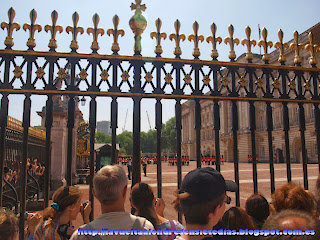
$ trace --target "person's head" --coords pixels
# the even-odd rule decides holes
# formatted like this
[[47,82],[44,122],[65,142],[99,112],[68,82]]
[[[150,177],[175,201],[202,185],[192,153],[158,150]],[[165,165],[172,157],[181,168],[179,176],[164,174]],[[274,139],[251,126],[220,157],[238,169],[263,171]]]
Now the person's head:
[[283,235],[280,236],[275,234],[264,237],[261,237],[261,239],[266,240],[313,240],[320,239],[319,237],[320,231],[319,220],[312,216],[308,212],[302,211],[287,209],[289,210],[284,210],[279,213],[275,215],[270,216],[265,222],[262,229],[267,230],[274,230],[279,229],[279,231],[290,230],[299,230],[303,231],[310,230],[315,230],[315,235]]
[[151,222],[154,226],[158,225],[158,221],[156,213],[154,206],[155,202],[155,198],[153,192],[151,188],[148,184],[140,182],[134,185],[131,191],[130,199],[132,207],[137,210],[137,215],[144,217]]
[[284,185],[277,189],[276,190],[272,197],[272,201],[273,205],[275,208],[276,212],[279,212],[286,209],[294,209],[298,210],[305,211],[311,214],[315,214],[315,205],[314,200],[310,194],[302,187],[294,183],[289,183],[285,185]]
[[19,233],[18,222],[18,218],[10,211],[3,209],[1,209],[0,212],[0,233],[1,239],[6,240],[14,240],[18,239],[19,236],[18,231]]
[[98,171],[93,180],[94,194],[102,205],[108,205],[113,204],[118,201],[120,201],[124,204],[127,188],[128,180],[126,175],[124,171],[121,166],[115,165],[109,165],[105,166]]
[[226,191],[237,191],[237,184],[231,181],[225,181],[222,175],[217,171],[209,167],[192,170],[186,175],[183,181],[175,203],[176,210],[180,210],[184,216],[187,224],[206,225],[215,226],[223,215],[225,210],[225,202],[230,200],[230,198],[226,196]]
[[270,210],[268,201],[260,194],[253,194],[247,199],[245,207],[246,211],[247,214],[253,218],[256,224],[260,227],[261,227],[260,224],[263,224],[265,220],[266,220],[270,213]]
[[65,187],[61,187],[54,193],[52,198],[53,202],[50,207],[46,208],[44,211],[43,218],[46,219],[50,218],[55,219],[57,219],[63,215],[68,216],[69,220],[75,220],[77,216],[77,215],[80,211],[81,201],[81,193],[79,189],[75,187],[71,186],[67,186]]
[[[241,229],[256,229],[256,227],[251,218],[242,208],[238,207],[231,207],[230,209],[225,212],[219,224],[219,227],[226,229],[234,229],[238,231]],[[230,240],[245,239],[252,239],[256,237],[250,236],[246,236],[243,238],[240,236],[226,236],[226,239]]]

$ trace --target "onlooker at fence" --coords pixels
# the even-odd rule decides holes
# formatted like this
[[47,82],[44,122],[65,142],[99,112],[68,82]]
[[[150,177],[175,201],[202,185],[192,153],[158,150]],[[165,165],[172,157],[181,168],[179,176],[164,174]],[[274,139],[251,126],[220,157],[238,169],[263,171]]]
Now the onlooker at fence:
[[[100,236],[80,235],[86,232],[86,229],[94,229],[123,230],[129,230],[133,229],[142,230],[154,230],[153,226],[149,221],[144,218],[135,216],[125,211],[124,205],[126,199],[128,179],[122,167],[117,165],[113,166],[109,165],[100,169],[95,176],[93,180],[94,189],[93,192],[94,196],[100,201],[102,214],[98,218],[86,225],[78,229],[71,237],[72,240],[79,239],[83,240],[94,239],[98,240],[101,239],[105,240],[106,239],[129,240],[136,235],[132,235],[122,235],[102,235]],[[138,240],[156,240],[158,236],[154,235],[141,235]]]
[[128,175],[128,179],[131,180],[132,166],[132,160],[133,159],[129,158],[127,163]]
[[253,221],[260,230],[265,221],[268,217],[270,213],[270,210],[268,201],[260,194],[253,194],[247,199],[245,207],[246,211],[247,214],[253,218]]
[[142,162],[143,170],[145,178],[147,175],[147,163],[148,165],[146,158],[144,158]]
[[315,205],[314,200],[310,194],[302,187],[294,183],[289,183],[285,185],[284,185],[277,189],[276,190],[272,197],[272,201],[273,205],[275,208],[276,212],[279,212],[286,209],[294,209],[298,210],[305,211],[313,215],[315,215]]
[[[156,204],[160,204],[160,201],[157,201],[150,186],[148,184],[140,182],[134,185],[131,191],[130,201],[133,208],[136,209],[136,215],[143,217],[147,219],[152,223],[156,230],[167,230],[165,229],[174,230],[183,230],[183,226],[177,221],[173,220],[169,220],[157,214],[155,207]],[[174,233],[170,235],[158,235],[160,240],[173,240],[176,236]],[[161,212],[163,215],[163,209]]]
[[[210,236],[210,231],[219,221],[223,215],[225,210],[225,203],[229,204],[231,199],[226,195],[226,191],[237,191],[237,184],[231,181],[225,181],[222,175],[217,171],[209,167],[192,170],[186,175],[183,181],[175,203],[176,203],[175,208],[181,211],[185,218],[186,223],[185,230],[191,230],[200,229],[208,231]],[[195,239],[199,239],[199,235],[183,235],[177,236],[176,240],[186,239],[190,240]],[[215,239],[210,237],[207,239]]]
[[[224,214],[220,222],[219,227],[223,228],[223,229],[240,231],[240,229],[245,230],[245,229],[252,230],[256,229],[256,225],[253,222],[251,218],[242,208],[238,207],[233,207],[224,213]],[[242,235],[244,236],[231,235],[233,233],[231,231],[231,234],[223,236],[219,236],[219,239],[236,240],[249,240],[257,238],[254,236],[250,236]]]
[[[19,237],[18,218],[14,215],[14,213],[8,210],[2,209],[0,211],[0,232],[1,240],[15,240],[19,239]],[[34,235],[35,229],[41,220],[41,218],[40,214],[36,213],[37,214],[29,214],[27,218],[27,224],[24,233],[24,238],[29,240],[33,239]]]
[[[320,240],[320,228],[319,221],[314,217],[304,211],[292,210],[284,210],[279,213],[275,215],[270,216],[266,221],[262,229],[267,230],[274,230],[282,233],[282,235],[276,234],[271,234],[267,236],[261,236],[260,239],[263,240]],[[300,230],[304,232],[304,235],[301,234],[295,235],[292,234],[292,230]],[[283,232],[282,231],[287,231],[285,232],[287,233]]]
[[69,239],[74,231],[74,227],[71,225],[71,221],[76,219],[77,216],[80,211],[83,215],[84,223],[89,223],[89,215],[91,211],[91,206],[88,200],[86,206],[84,209],[81,203],[81,193],[79,189],[71,186],[61,187],[54,193],[53,198],[53,202],[50,207],[49,207],[44,210],[43,219],[48,219],[41,223],[36,230],[35,236],[35,240],[62,240]]

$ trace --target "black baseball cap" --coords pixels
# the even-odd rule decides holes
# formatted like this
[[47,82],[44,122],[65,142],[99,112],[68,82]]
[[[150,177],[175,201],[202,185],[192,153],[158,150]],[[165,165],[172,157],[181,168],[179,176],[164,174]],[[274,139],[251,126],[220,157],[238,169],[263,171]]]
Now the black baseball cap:
[[208,202],[217,198],[227,191],[233,192],[237,192],[238,188],[237,184],[233,181],[229,180],[225,180],[221,174],[221,173],[210,167],[203,168],[198,168],[189,172],[183,180],[179,193],[189,193],[191,196],[193,202],[196,203]]

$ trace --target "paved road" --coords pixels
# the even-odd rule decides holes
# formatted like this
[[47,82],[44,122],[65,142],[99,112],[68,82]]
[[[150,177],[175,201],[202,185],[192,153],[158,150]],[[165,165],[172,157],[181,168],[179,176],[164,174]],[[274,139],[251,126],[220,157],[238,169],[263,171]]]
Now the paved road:
[[[168,166],[167,163],[162,163],[162,196],[166,204],[165,217],[172,219],[177,219],[177,214],[173,208],[172,203],[175,198],[174,194],[177,189],[177,166]],[[241,207],[244,207],[246,199],[253,193],[253,188],[252,165],[247,163],[240,163],[239,166],[240,192],[240,203]],[[258,191],[264,195],[269,201],[271,200],[270,179],[270,172],[269,165],[264,163],[257,164],[258,170]],[[150,164],[147,169],[147,177],[142,176],[140,180],[151,185],[153,188],[155,195],[157,194],[157,182],[156,165]],[[274,168],[275,176],[275,184],[276,188],[286,183],[287,182],[286,173],[286,164],[275,164]],[[308,174],[309,188],[313,193],[315,189],[315,183],[319,172],[317,164],[308,164]],[[303,175],[302,164],[291,164],[292,174],[292,180],[297,183],[301,184],[303,187]],[[234,170],[233,163],[226,163],[221,166],[221,171],[225,179],[234,180]],[[196,162],[190,162],[190,166],[182,166],[182,178],[192,169],[196,168]],[[88,185],[78,185],[83,193],[83,200],[88,199],[88,194],[89,190]],[[101,213],[98,201],[96,199],[95,204],[95,218]],[[230,206],[235,206],[235,196],[234,192],[229,194],[232,199]],[[78,226],[83,223],[79,215],[75,225]],[[130,204],[128,199],[126,205],[126,210],[130,212]],[[123,165],[124,170],[127,172],[127,167]],[[128,189],[127,199],[130,193]],[[129,180],[129,190],[131,185]]]

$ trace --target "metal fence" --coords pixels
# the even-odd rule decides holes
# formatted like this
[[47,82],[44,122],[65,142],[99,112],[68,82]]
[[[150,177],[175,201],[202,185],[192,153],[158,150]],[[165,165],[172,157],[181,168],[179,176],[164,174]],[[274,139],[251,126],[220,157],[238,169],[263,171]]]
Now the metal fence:
[[[305,119],[304,104],[313,104],[319,168],[320,170],[320,150],[319,75],[320,69],[316,67],[317,61],[315,55],[319,47],[313,43],[313,34],[309,33],[309,43],[305,46],[299,43],[299,34],[295,33],[294,41],[290,46],[295,52],[294,66],[286,65],[285,52],[289,45],[283,42],[283,32],[279,30],[279,40],[274,44],[267,40],[267,29],[262,30],[263,39],[257,43],[265,50],[262,57],[263,63],[253,63],[251,48],[257,42],[250,38],[251,31],[249,27],[245,29],[247,38],[240,42],[247,47],[246,62],[237,62],[234,47],[241,41],[233,36],[234,30],[232,25],[228,26],[230,36],[223,41],[230,45],[229,62],[218,61],[218,44],[223,40],[216,36],[216,27],[214,22],[211,27],[212,35],[206,38],[207,42],[212,44],[212,60],[200,60],[199,43],[204,41],[204,37],[198,33],[199,26],[196,21],[193,25],[194,33],[187,39],[194,42],[193,59],[181,59],[180,43],[187,38],[180,32],[180,21],[174,22],[175,32],[169,35],[170,40],[175,41],[174,58],[162,58],[161,39],[166,39],[167,35],[161,31],[161,19],[156,20],[156,31],[149,35],[156,40],[155,57],[141,57],[141,35],[146,26],[146,21],[142,14],[146,6],[137,0],[131,7],[136,12],[130,20],[130,26],[135,35],[134,56],[123,56],[118,54],[119,50],[118,37],[126,34],[119,27],[119,17],[113,16],[114,28],[106,30],[109,36],[113,35],[112,55],[103,55],[98,53],[99,48],[98,35],[104,35],[104,30],[98,27],[99,17],[96,13],[93,17],[93,27],[87,29],[87,33],[93,35],[92,54],[78,53],[77,36],[85,30],[77,25],[79,17],[76,12],[72,15],[73,25],[66,27],[66,32],[71,33],[72,39],[70,46],[71,52],[56,52],[57,45],[56,34],[63,31],[63,27],[56,25],[58,16],[56,11],[52,12],[52,25],[46,25],[44,29],[51,34],[48,51],[35,51],[35,31],[41,31],[42,27],[36,23],[36,10],[30,12],[31,24],[23,24],[23,29],[30,32],[30,36],[27,42],[28,50],[12,50],[13,42],[13,32],[20,29],[20,25],[14,22],[15,11],[11,8],[8,13],[9,21],[1,24],[2,28],[8,30],[5,44],[6,48],[0,51],[0,65],[4,70],[0,83],[0,91],[2,95],[0,118],[0,179],[3,177],[3,161],[6,149],[5,138],[8,114],[8,97],[11,93],[24,95],[22,154],[22,179],[25,187],[27,180],[26,162],[28,155],[28,144],[30,121],[31,95],[47,95],[45,110],[46,144],[45,158],[47,168],[45,174],[45,203],[48,204],[49,195],[51,156],[51,132],[53,117],[53,96],[58,95],[68,96],[68,116],[67,123],[68,135],[66,180],[68,184],[72,184],[72,144],[75,115],[75,97],[88,95],[91,99],[89,120],[90,136],[90,202],[94,201],[92,194],[92,180],[94,172],[94,146],[97,110],[96,97],[103,96],[111,98],[112,157],[113,164],[117,161],[115,152],[118,115],[118,98],[133,98],[133,185],[141,180],[140,166],[141,100],[145,98],[155,99],[155,118],[157,134],[157,159],[161,159],[162,99],[175,99],[177,155],[177,187],[180,187],[182,175],[181,168],[181,147],[182,137],[181,101],[185,99],[195,101],[196,156],[197,167],[201,167],[201,111],[200,100],[213,100],[213,124],[215,144],[216,168],[220,171],[220,121],[219,104],[223,101],[231,101],[232,128],[235,181],[239,184],[238,132],[238,101],[245,101],[249,103],[249,126],[251,137],[254,192],[258,192],[256,143],[255,136],[256,128],[255,101],[266,104],[266,121],[268,137],[271,191],[275,190],[273,163],[272,137],[273,127],[271,103],[280,102],[283,106],[283,128],[285,135],[287,174],[288,181],[291,181],[289,138],[289,122],[288,103],[295,103],[299,106],[298,110],[303,162],[304,186],[308,190],[308,178],[305,139]],[[26,191],[24,187],[20,188],[22,198],[20,204],[20,239],[23,239],[24,215],[26,208]],[[269,64],[268,48],[273,46],[279,50],[279,64]],[[301,67],[300,51],[304,48],[310,51],[310,67]],[[162,184],[161,161],[157,161],[157,173],[158,197],[162,195]],[[68,65],[71,70],[70,79],[65,78]],[[236,192],[236,205],[240,204],[239,192]],[[246,96],[240,96],[239,90],[245,90]],[[107,85],[107,90],[101,90],[101,84]],[[37,82],[42,82],[44,87],[37,87]],[[2,189],[0,189],[0,204],[2,199]],[[19,87],[15,84],[18,80],[21,83]],[[16,64],[18,58],[23,64]],[[58,76],[58,82],[54,76]]]

